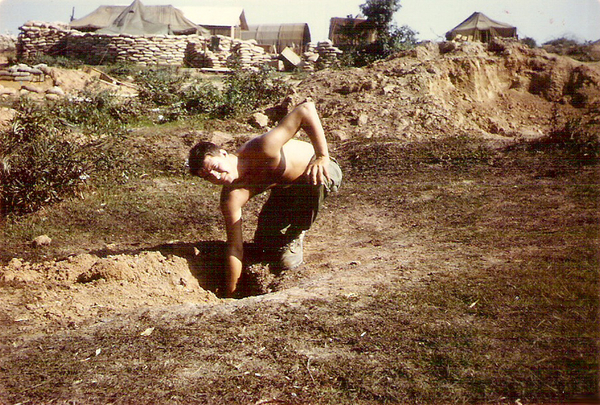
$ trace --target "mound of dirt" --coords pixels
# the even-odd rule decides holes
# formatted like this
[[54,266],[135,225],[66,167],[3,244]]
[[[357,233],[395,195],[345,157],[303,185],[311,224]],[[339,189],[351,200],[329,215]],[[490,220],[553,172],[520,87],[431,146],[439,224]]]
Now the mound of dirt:
[[566,118],[584,114],[585,109],[598,104],[600,97],[600,64],[580,62],[510,41],[497,41],[487,45],[476,43],[429,43],[366,67],[343,71],[320,71],[299,85],[298,94],[303,97],[312,96],[316,101],[324,120],[324,126],[333,139],[341,140],[374,137],[401,140],[428,139],[450,135],[468,134],[502,142],[511,142],[539,137],[561,124],[556,117]]
[[143,252],[136,255],[116,255],[103,258],[88,254],[77,255],[64,260],[35,263],[24,262],[15,258],[6,266],[0,267],[0,279],[4,283],[3,293],[0,297],[0,306],[3,310],[3,322],[15,323],[22,335],[61,328],[75,328],[87,323],[93,323],[132,309],[189,303],[196,304],[206,304],[218,301],[214,294],[201,288],[196,277],[192,275],[188,262],[179,256],[164,257],[160,252]]

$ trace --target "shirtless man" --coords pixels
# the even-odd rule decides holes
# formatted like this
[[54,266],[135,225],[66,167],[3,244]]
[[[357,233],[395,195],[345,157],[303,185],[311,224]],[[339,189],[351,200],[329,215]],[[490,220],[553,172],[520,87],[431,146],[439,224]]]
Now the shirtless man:
[[[242,207],[254,196],[270,189],[272,193],[260,212],[254,241],[265,254],[277,254],[276,260],[283,269],[296,267],[302,263],[302,243],[305,232],[314,221],[321,205],[328,192],[337,191],[342,179],[342,173],[336,162],[330,158],[323,128],[313,101],[307,100],[298,105],[272,130],[245,143],[234,153],[230,153],[209,142],[200,142],[191,149],[189,159],[190,173],[222,187],[220,205],[225,222],[227,235],[225,295],[230,296],[234,294],[242,272],[243,262]],[[305,131],[312,143],[292,139],[301,128]]]

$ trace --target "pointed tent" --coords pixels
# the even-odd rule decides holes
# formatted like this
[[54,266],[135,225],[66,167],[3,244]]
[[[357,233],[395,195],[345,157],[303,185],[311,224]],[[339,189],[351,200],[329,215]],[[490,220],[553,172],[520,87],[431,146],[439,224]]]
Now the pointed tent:
[[73,29],[86,32],[93,32],[103,28],[109,26],[127,6],[100,6],[93,12],[79,19],[72,20],[69,25]]
[[170,5],[164,6],[144,6],[140,0],[134,0],[130,6],[102,6],[92,13],[80,19],[72,21],[70,25],[72,28],[84,31],[94,31],[99,33],[110,34],[151,35],[174,34],[178,35],[199,33],[206,34],[206,30],[187,19],[180,10]]
[[517,31],[516,27],[500,22],[491,19],[479,12],[475,12],[463,22],[451,30],[446,33],[446,40],[452,40],[458,37],[463,37],[469,40],[488,42],[495,37],[502,37],[517,38]]

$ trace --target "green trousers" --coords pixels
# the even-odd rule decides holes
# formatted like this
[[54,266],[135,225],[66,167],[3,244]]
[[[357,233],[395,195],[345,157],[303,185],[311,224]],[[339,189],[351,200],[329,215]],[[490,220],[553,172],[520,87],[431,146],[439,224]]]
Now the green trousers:
[[259,215],[257,228],[254,237],[254,241],[263,251],[279,249],[299,237],[301,233],[309,229],[315,220],[327,195],[332,192],[337,192],[342,182],[342,172],[337,162],[331,158],[328,170],[330,178],[325,184],[316,185],[301,183],[277,186],[271,189],[270,194]]

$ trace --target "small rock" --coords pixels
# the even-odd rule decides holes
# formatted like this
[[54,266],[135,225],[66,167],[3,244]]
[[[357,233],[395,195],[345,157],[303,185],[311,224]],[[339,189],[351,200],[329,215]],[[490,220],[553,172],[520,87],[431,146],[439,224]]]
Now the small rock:
[[345,132],[346,131],[340,130],[332,130],[330,133],[333,138],[337,141],[344,141],[350,139],[350,135]]
[[42,246],[46,246],[51,244],[52,240],[49,236],[45,235],[41,235],[32,240],[32,244],[37,247]]
[[252,115],[249,120],[250,125],[251,125],[258,128],[264,128],[268,126],[269,122],[269,118],[265,114],[259,113],[257,112]]

